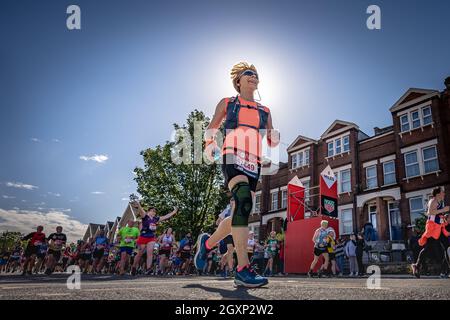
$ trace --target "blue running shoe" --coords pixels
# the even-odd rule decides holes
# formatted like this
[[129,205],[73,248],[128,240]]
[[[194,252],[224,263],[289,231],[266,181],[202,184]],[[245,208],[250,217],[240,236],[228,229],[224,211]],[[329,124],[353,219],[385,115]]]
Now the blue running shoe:
[[205,244],[207,240],[208,240],[210,236],[208,234],[204,233],[200,234],[197,240],[197,249],[196,253],[194,257],[194,263],[197,270],[202,271],[205,267],[207,263],[207,255],[210,250],[207,249]]
[[265,278],[259,275],[252,269],[247,266],[243,269],[240,272],[236,271],[235,278],[234,282],[236,286],[243,286],[249,288],[255,288],[263,286],[268,284],[268,280]]

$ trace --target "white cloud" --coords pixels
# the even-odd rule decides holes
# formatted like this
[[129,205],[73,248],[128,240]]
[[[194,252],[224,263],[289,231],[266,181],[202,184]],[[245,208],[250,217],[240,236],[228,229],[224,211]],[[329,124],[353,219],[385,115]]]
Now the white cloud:
[[51,211],[45,212],[21,210],[17,208],[13,210],[8,210],[0,209],[0,231],[10,230],[11,231],[18,231],[27,234],[36,230],[36,226],[40,225],[44,226],[44,232],[48,234],[55,232],[56,227],[60,225],[63,227],[63,231],[67,236],[69,241],[75,241],[82,238],[88,226],[60,211]]
[[106,192],[98,191],[93,191],[95,192],[91,192],[91,194],[98,195],[106,194],[104,193]]
[[62,195],[59,193],[48,192],[48,194],[56,197],[60,197]]
[[53,137],[52,142],[58,143],[61,141],[58,139],[54,138]]
[[110,158],[106,155],[97,155],[97,154],[93,156],[82,156],[78,157],[82,160],[87,161],[94,161],[99,163],[103,163],[105,162]]
[[38,187],[36,186],[31,185],[22,183],[20,182],[8,182],[7,181],[6,186],[15,188],[29,190],[38,189]]
[[129,198],[125,198],[125,197],[120,200],[124,201],[129,201]]
[[34,137],[30,139],[32,142],[37,142],[35,143],[41,142],[41,140],[37,138]]
[[2,198],[7,199],[14,199],[17,197],[5,195],[2,195]]

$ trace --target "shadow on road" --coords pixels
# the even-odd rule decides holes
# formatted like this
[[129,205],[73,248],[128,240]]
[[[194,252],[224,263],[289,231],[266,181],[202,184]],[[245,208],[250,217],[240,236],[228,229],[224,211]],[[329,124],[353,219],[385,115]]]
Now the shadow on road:
[[[221,295],[223,299],[230,299],[234,300],[238,299],[251,300],[264,300],[264,299],[251,295],[248,291],[253,289],[242,288],[244,287],[239,287],[234,290],[229,290],[210,287],[207,287],[203,285],[199,284],[189,284],[183,287],[184,288],[193,289],[193,288],[197,289],[201,289],[205,291],[213,293],[217,293]],[[268,289],[266,288],[258,288],[261,289]]]

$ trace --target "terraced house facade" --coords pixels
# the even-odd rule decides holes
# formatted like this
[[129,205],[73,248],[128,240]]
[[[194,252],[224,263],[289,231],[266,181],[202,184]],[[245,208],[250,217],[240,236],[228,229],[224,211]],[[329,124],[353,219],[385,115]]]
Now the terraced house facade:
[[[447,191],[446,202],[450,204],[450,181],[449,177],[450,159],[450,83],[444,91],[411,88],[405,92],[389,110],[392,118],[392,125],[384,128],[375,127],[373,135],[367,135],[354,123],[338,120],[334,121],[318,140],[299,135],[287,149],[289,163],[282,163],[276,175],[263,177],[258,186],[250,227],[264,239],[271,230],[280,231],[286,217],[287,197],[287,184],[294,176],[298,177],[307,188],[319,185],[319,173],[329,164],[338,177],[338,210],[340,225],[340,234],[349,234],[356,231],[360,231],[366,222],[372,222],[380,240],[403,240],[407,238],[416,218],[423,214],[433,187],[440,186]],[[311,189],[306,195],[307,211],[315,211],[319,206],[318,189]]]

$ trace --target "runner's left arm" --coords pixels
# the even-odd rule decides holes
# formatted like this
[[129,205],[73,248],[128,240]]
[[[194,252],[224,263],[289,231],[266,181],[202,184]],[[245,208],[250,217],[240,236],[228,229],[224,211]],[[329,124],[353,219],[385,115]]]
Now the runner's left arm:
[[173,211],[170,213],[166,215],[160,217],[159,221],[161,221],[159,222],[167,220],[169,219],[178,212],[178,208],[176,206]]

